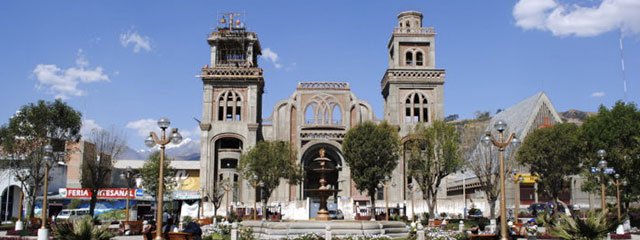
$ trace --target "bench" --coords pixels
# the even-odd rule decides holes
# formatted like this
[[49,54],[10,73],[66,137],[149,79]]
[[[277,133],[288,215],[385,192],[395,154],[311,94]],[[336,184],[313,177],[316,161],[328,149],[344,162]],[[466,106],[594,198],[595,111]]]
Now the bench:
[[193,240],[193,237],[191,233],[175,232],[169,232],[168,235],[168,240]]

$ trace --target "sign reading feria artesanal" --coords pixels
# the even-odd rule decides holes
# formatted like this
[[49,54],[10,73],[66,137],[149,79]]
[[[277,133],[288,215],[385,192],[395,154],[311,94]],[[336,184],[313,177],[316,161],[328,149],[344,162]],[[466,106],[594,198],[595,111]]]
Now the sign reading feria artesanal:
[[[137,195],[141,196],[141,191],[137,191],[137,189],[131,188],[106,188],[98,190],[98,199],[121,199],[132,198],[130,199],[136,198]],[[91,198],[92,194],[91,189],[87,188],[60,188],[59,191],[61,197],[68,198],[87,198],[85,199]]]

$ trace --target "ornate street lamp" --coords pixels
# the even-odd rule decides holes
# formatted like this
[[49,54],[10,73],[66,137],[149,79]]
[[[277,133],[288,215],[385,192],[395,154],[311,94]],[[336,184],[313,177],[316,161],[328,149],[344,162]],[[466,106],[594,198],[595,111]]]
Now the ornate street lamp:
[[[120,174],[121,179],[125,180],[127,184],[128,189],[127,190],[128,193],[132,187],[133,189],[133,181],[131,181],[138,177],[137,176],[134,172],[132,168],[130,166],[126,166],[128,167]],[[130,200],[128,195],[126,198],[126,216],[125,221],[129,221],[130,219]]]
[[517,173],[516,169],[513,169],[513,180],[516,187],[514,191],[514,224],[518,224],[518,218],[520,203],[520,183],[524,181],[524,179],[521,175]]
[[627,181],[625,180],[620,181],[620,175],[616,173],[614,176],[615,179],[613,183],[616,187],[617,207],[617,217],[619,222],[621,219],[621,206],[620,185],[623,185],[625,188],[627,185]]
[[[377,184],[378,188],[382,188],[383,190],[385,205],[385,220],[388,221],[389,221],[389,217],[390,213],[388,203],[388,199],[387,195],[388,190],[387,189],[389,184],[388,183],[389,179],[390,180],[389,176],[385,176],[384,181]],[[394,183],[392,183],[392,186],[394,187],[397,185]]]
[[168,143],[178,144],[182,141],[182,137],[179,132],[177,128],[172,129],[169,136],[166,135],[166,130],[170,125],[170,119],[163,117],[158,120],[157,125],[161,128],[162,132],[161,136],[162,137],[158,138],[155,132],[150,132],[150,135],[144,141],[147,146],[151,148],[156,145],[160,145],[161,152],[160,157],[158,180],[157,200],[156,215],[156,240],[162,240],[163,211],[164,183],[164,162],[165,148]]
[[[254,195],[258,186],[261,185],[259,181],[258,182],[258,178],[255,174],[253,175],[252,175],[251,179],[249,182],[249,183],[254,190]],[[253,220],[257,220],[257,201],[254,199],[256,199],[254,196],[253,207]]]
[[604,159],[606,155],[606,151],[603,149],[601,149],[597,151],[598,158],[599,156],[601,160],[597,163],[597,166],[596,171],[600,173],[601,193],[601,207],[603,212],[607,211],[606,201],[605,188],[605,171],[607,168],[607,161]]
[[516,134],[511,132],[505,142],[504,137],[504,132],[507,128],[507,124],[504,120],[499,120],[494,124],[494,128],[498,131],[498,139],[495,139],[489,131],[481,138],[481,142],[487,147],[491,144],[499,149],[500,181],[500,226],[501,240],[508,240],[506,214],[506,210],[505,179],[505,174],[504,151],[506,147],[510,146],[516,147],[520,144],[520,140],[514,135]]
[[45,167],[44,177],[43,196],[41,216],[42,222],[41,227],[38,231],[38,240],[47,240],[49,237],[49,229],[47,228],[48,212],[48,183],[49,173],[50,169],[56,165],[65,165],[64,161],[55,161],[53,156],[53,148],[50,144],[46,144],[43,148],[44,155],[43,160]]

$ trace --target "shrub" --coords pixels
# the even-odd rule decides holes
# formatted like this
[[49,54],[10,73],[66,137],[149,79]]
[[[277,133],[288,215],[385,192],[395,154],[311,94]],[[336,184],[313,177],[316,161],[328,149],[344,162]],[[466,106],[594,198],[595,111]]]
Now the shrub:
[[63,222],[56,224],[53,230],[53,235],[55,239],[60,240],[108,240],[115,236],[114,234],[108,231],[107,226],[96,226],[94,223],[94,219],[88,216],[73,222]]
[[554,225],[549,229],[549,233],[562,239],[586,240],[595,239],[603,239],[607,234],[615,229],[620,222],[614,221],[608,221],[605,213],[592,211],[588,213],[586,219],[575,218],[569,217],[563,214],[559,215]]

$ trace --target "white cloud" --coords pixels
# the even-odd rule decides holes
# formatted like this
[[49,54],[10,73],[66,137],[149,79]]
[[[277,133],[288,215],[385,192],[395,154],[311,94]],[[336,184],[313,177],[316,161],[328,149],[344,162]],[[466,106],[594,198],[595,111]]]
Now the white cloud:
[[583,37],[596,36],[614,30],[621,29],[627,34],[636,34],[640,33],[640,1],[636,0],[602,0],[599,5],[588,7],[576,5],[562,4],[557,0],[519,0],[514,7],[513,11],[513,15],[516,21],[516,25],[526,30],[533,29],[549,31],[556,36],[576,36]]
[[33,73],[38,82],[36,86],[39,89],[46,89],[47,93],[54,94],[56,98],[67,99],[73,96],[82,96],[86,95],[86,91],[78,89],[78,83],[88,83],[106,81],[110,80],[108,75],[104,73],[102,67],[99,66],[93,69],[87,67],[90,65],[81,48],[78,52],[76,60],[76,66],[65,69],[62,69],[54,64],[38,64],[33,71]]
[[199,141],[201,131],[199,126],[195,126],[193,129],[189,130],[180,129],[179,131],[182,136],[186,139],[187,138],[191,138],[195,140],[195,141]]
[[145,137],[149,136],[150,132],[159,130],[158,129],[157,124],[157,120],[153,119],[142,119],[130,122],[126,123],[126,128],[136,130],[139,136]]
[[279,69],[283,66],[282,65],[279,61],[279,58],[277,53],[273,51],[269,48],[265,48],[267,49],[262,50],[262,53],[261,58],[271,62],[272,63],[273,63],[275,68]]
[[603,92],[595,92],[591,94],[591,98],[592,97],[598,98],[603,97],[607,95]]
[[90,136],[92,131],[98,131],[103,129],[100,125],[95,122],[95,120],[91,119],[83,119],[82,121],[81,134],[83,137],[86,136]]
[[127,47],[131,44],[133,45],[133,52],[137,53],[141,51],[139,50],[144,50],[148,52],[150,51],[152,47],[150,41],[149,37],[145,36],[141,36],[137,31],[129,30],[129,31],[120,35],[120,42],[122,46],[126,48]]

